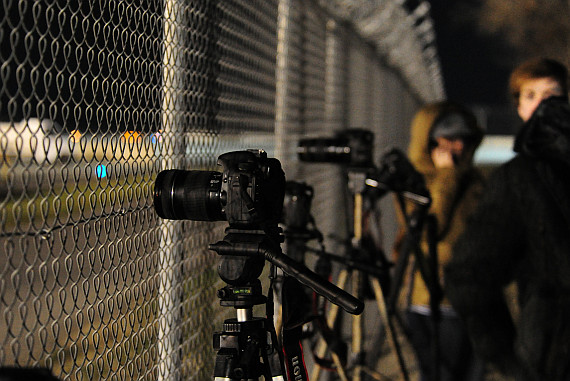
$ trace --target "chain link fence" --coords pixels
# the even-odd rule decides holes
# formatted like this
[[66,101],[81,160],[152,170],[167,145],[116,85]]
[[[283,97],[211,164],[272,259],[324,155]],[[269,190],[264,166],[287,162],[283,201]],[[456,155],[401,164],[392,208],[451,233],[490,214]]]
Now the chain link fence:
[[[215,268],[217,257],[206,247],[223,237],[224,222],[167,221],[157,218],[152,205],[153,180],[162,169],[217,170],[216,157],[225,152],[259,147],[281,160],[288,179],[304,180],[315,187],[314,217],[327,237],[346,235],[346,222],[338,215],[345,212],[342,174],[335,165],[308,166],[297,161],[295,151],[299,137],[328,135],[347,127],[370,128],[375,134],[379,154],[388,146],[406,146],[408,124],[418,104],[442,98],[440,78],[431,70],[419,70],[438,63],[420,58],[412,86],[409,56],[405,64],[389,57],[377,41],[363,34],[351,13],[339,14],[316,1],[288,0],[128,1],[4,0],[0,21],[0,366],[48,367],[57,378],[68,380],[203,380],[211,378],[215,354],[211,346],[212,334],[233,311],[219,307],[215,291],[222,286]],[[376,1],[378,10],[390,4],[400,15],[404,7],[390,1]],[[407,32],[415,35],[417,23],[406,23]]]

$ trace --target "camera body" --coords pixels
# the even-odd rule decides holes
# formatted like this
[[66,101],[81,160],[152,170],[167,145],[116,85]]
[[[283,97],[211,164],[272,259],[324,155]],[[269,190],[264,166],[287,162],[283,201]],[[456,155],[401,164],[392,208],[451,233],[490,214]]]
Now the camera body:
[[405,196],[420,204],[431,204],[431,196],[426,186],[424,176],[416,170],[405,154],[398,149],[394,148],[383,155],[380,166],[377,170],[368,172],[366,182],[369,191],[373,189],[377,193],[381,196],[390,191],[403,194]]
[[374,135],[371,131],[363,129],[349,129],[340,131],[332,138],[316,138],[300,139],[297,152],[300,160],[308,162],[335,163],[345,164],[354,167],[369,167],[373,166],[373,155]]
[[293,181],[287,181],[284,200],[283,213],[282,221],[289,230],[305,230],[310,220],[310,210],[314,192],[312,187],[304,183]]
[[222,168],[222,172],[206,171],[164,170],[157,175],[154,190],[154,206],[157,213],[162,218],[175,220],[220,221],[226,220],[233,229],[257,229],[276,228],[281,218],[285,188],[285,176],[280,163],[277,159],[267,157],[267,153],[261,149],[230,152],[220,155],[217,162]]

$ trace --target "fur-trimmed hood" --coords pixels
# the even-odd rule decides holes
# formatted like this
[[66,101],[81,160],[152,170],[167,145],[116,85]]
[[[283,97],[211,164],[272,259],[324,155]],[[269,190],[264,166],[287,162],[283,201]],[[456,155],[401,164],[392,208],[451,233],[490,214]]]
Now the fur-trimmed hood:
[[472,132],[466,141],[465,154],[460,165],[462,167],[470,167],[472,163],[475,150],[481,142],[483,135],[483,131],[473,116],[465,111],[464,108],[456,104],[448,102],[439,102],[422,108],[416,115],[412,121],[410,143],[408,153],[411,162],[416,169],[428,177],[436,171],[431,157],[430,134],[435,123],[444,115],[457,114],[463,117],[466,125]]

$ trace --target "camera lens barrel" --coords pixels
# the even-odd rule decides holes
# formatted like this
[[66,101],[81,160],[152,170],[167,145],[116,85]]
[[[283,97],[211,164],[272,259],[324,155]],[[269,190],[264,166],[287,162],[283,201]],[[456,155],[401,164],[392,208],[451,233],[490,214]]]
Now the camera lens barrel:
[[300,160],[310,162],[346,163],[349,163],[351,158],[351,151],[346,141],[333,138],[313,138],[300,140],[298,147],[298,155]]
[[219,221],[226,220],[223,211],[221,188],[222,180],[222,173],[213,171],[164,170],[158,174],[155,182],[154,193],[154,206],[159,217],[174,220]]
[[311,162],[332,163],[346,164],[352,166],[365,167],[372,166],[374,137],[373,133],[367,130],[361,129],[351,129],[338,132],[334,138],[316,138],[300,139],[297,150],[298,156],[301,161]]

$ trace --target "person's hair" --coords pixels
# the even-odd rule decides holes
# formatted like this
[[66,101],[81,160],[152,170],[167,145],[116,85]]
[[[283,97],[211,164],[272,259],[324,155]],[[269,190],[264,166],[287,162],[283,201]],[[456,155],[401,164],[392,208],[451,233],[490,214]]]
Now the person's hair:
[[518,106],[519,102],[520,90],[523,83],[530,79],[551,78],[558,82],[562,89],[564,96],[566,96],[568,91],[568,70],[563,64],[555,60],[546,58],[533,58],[523,62],[514,69],[511,74],[509,80],[509,88],[510,94],[516,106]]

